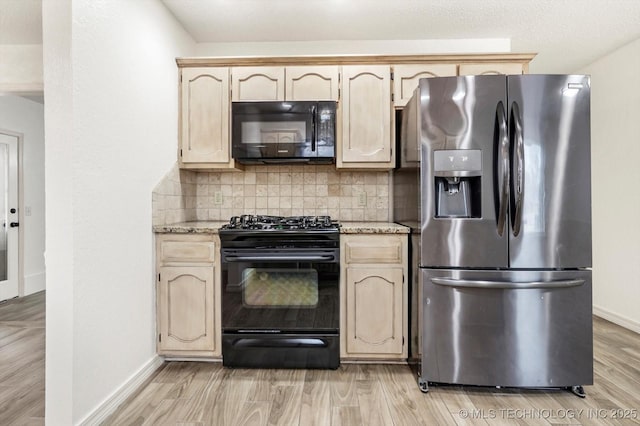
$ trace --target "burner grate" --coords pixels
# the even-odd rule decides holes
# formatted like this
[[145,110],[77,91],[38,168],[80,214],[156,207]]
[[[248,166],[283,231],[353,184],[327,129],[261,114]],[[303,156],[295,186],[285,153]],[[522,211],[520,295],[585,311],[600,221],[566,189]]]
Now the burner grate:
[[233,216],[228,223],[223,226],[222,229],[233,230],[291,230],[336,229],[340,226],[337,222],[332,220],[330,216],[293,216],[285,217],[281,216],[259,215],[243,215],[239,216]]

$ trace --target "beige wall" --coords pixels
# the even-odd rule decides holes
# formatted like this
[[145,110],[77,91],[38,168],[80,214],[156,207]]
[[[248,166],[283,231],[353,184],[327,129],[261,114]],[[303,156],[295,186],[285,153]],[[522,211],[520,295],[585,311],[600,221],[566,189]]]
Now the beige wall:
[[603,57],[578,72],[591,75],[592,95],[591,103],[592,135],[593,265],[593,297],[594,313],[640,333],[640,166],[640,78],[640,38]]

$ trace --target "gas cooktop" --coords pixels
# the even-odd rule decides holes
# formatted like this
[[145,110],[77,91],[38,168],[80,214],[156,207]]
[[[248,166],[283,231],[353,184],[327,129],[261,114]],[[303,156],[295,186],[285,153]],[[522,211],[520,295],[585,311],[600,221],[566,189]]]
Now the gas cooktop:
[[221,227],[221,230],[225,230],[242,231],[246,230],[250,231],[263,230],[288,230],[292,231],[297,230],[303,231],[324,230],[337,230],[340,226],[338,222],[331,219],[330,216],[291,216],[287,217],[263,215],[243,215],[232,217],[229,222]]

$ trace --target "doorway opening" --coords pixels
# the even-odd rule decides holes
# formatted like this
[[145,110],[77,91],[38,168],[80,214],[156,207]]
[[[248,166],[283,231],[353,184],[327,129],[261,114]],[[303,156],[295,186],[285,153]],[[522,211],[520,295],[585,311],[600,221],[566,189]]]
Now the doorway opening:
[[0,129],[0,302],[21,295],[22,285],[22,258],[21,253],[23,236],[20,227],[21,218],[23,214],[21,207],[21,184],[20,174],[22,135],[8,131]]

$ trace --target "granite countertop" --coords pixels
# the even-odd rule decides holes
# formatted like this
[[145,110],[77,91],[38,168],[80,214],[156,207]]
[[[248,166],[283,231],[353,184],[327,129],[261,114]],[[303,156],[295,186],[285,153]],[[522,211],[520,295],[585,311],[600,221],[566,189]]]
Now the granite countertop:
[[189,222],[181,222],[164,225],[157,225],[153,226],[153,231],[157,233],[184,233],[207,234],[217,234],[220,227],[229,221],[191,221]]
[[369,233],[384,234],[407,234],[410,232],[410,228],[395,223],[385,222],[357,222],[345,221],[339,223],[341,224],[340,233],[347,234],[365,234]]
[[[409,233],[410,228],[398,224],[386,222],[356,222],[346,221],[341,223],[340,233],[347,234],[371,233],[386,234],[402,234]],[[226,221],[193,221],[191,222],[182,222],[164,225],[157,225],[153,226],[153,231],[157,233],[180,233],[209,234],[217,234],[220,227],[228,222]]]

